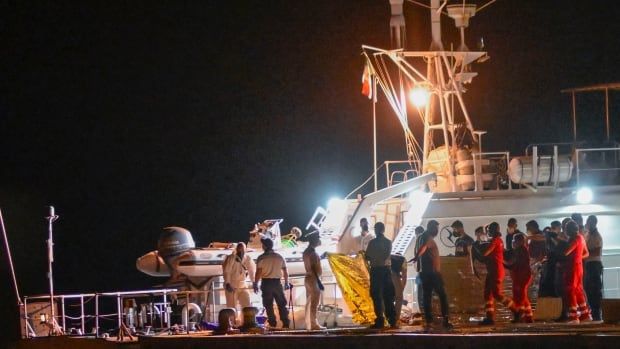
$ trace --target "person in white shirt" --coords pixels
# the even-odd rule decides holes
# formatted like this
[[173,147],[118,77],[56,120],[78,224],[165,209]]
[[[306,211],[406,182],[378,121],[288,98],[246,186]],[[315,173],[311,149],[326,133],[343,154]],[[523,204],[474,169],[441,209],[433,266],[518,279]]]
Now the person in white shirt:
[[375,238],[375,235],[370,233],[369,230],[368,222],[366,218],[361,218],[360,220],[361,234],[359,238],[360,244],[360,250],[365,252],[368,246],[369,242]]
[[246,282],[248,276],[252,282],[254,281],[256,266],[254,262],[250,256],[246,254],[246,248],[245,243],[241,242],[237,244],[234,252],[226,257],[222,265],[225,290],[226,303],[227,307],[235,308],[239,302],[242,309],[250,306],[250,296]]
[[254,292],[258,293],[259,287],[258,283],[262,280],[260,287],[264,307],[268,317],[268,322],[271,329],[275,328],[277,323],[273,306],[274,299],[276,302],[283,328],[289,328],[290,322],[288,315],[287,302],[281,282],[284,277],[284,289],[289,290],[292,286],[289,282],[289,277],[285,259],[279,254],[273,251],[273,240],[266,238],[261,240],[264,252],[257,260],[257,266],[254,283],[253,284]]

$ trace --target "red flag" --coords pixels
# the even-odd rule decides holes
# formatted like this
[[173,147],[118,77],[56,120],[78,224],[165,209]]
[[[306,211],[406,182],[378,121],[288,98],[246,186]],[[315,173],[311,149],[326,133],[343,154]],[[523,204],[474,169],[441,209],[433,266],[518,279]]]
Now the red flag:
[[371,82],[371,77],[370,68],[367,63],[364,68],[362,79],[362,88],[361,93],[366,96],[370,99],[372,99],[373,94]]

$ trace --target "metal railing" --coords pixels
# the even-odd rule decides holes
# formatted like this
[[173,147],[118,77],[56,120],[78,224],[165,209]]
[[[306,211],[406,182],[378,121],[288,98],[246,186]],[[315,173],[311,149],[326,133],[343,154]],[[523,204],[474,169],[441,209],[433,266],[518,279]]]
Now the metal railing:
[[[168,303],[167,299],[168,295],[176,291],[176,289],[155,289],[151,290],[127,291],[96,293],[70,294],[62,295],[54,295],[56,306],[59,302],[61,309],[60,314],[55,314],[55,319],[49,320],[58,323],[64,333],[67,333],[67,322],[78,320],[80,329],[78,333],[82,335],[86,334],[86,322],[94,318],[95,322],[91,332],[98,337],[100,328],[100,320],[113,316],[117,318],[117,328],[120,328],[123,320],[122,304],[124,298],[140,296],[162,297],[164,304]],[[28,322],[36,320],[28,317],[28,307],[29,301],[36,300],[43,300],[47,301],[50,299],[49,295],[24,297],[24,332],[26,338],[34,337],[34,334]],[[109,298],[111,297],[116,298],[116,306],[117,312],[110,314],[100,314],[100,302],[101,298]],[[67,309],[75,300],[79,300],[77,305],[80,309],[79,315],[75,316],[70,315]],[[85,304],[95,299],[95,308],[93,312],[86,311]]]
[[[418,160],[411,161],[401,160],[397,161],[391,160],[393,161],[386,161],[384,162],[386,173],[385,171],[386,179],[386,186],[389,187],[396,183],[405,181],[421,175],[421,162]],[[390,167],[394,167],[396,165],[408,165],[408,168],[391,171]],[[400,181],[397,180],[396,176],[401,176]]]
[[[576,183],[578,187],[581,183],[581,178],[583,174],[588,172],[593,173],[600,173],[613,171],[620,172],[620,147],[609,147],[605,148],[589,148],[575,149]],[[583,163],[582,154],[586,155],[589,153],[600,153],[602,165],[595,165],[590,163],[588,167],[583,167]],[[613,166],[605,166],[609,163],[606,158],[606,153],[612,152]]]
[[[186,325],[181,329],[188,333],[192,330],[190,326],[189,304],[192,296],[204,297],[206,309],[211,320],[215,321],[217,312],[226,306],[224,294],[225,290],[220,277],[212,282],[208,290],[190,291],[178,291],[174,289],[161,289],[78,294],[56,295],[53,297],[61,307],[60,312],[56,315],[63,332],[67,333],[67,322],[79,320],[80,335],[86,335],[86,323],[94,318],[94,325],[91,329],[90,334],[99,337],[101,320],[116,317],[116,324],[115,329],[120,329],[123,323],[128,321],[127,316],[123,309],[124,300],[128,298],[148,297],[152,300],[156,298],[161,301],[151,303],[158,307],[160,329],[169,329],[173,324],[171,318],[172,311],[171,304],[172,299],[184,301],[183,305],[188,307],[188,311],[183,312],[181,322]],[[338,301],[342,296],[334,276],[324,278],[325,291],[321,293],[320,306],[335,312],[336,318],[340,308]],[[604,267],[605,287],[603,293],[605,298],[620,298],[620,267]],[[415,276],[407,278],[407,284],[403,292],[403,296],[412,311],[420,306],[417,301],[418,287]],[[32,329],[28,327],[28,320],[35,320],[28,317],[28,303],[34,300],[49,301],[48,294],[24,298],[25,333],[27,338],[34,337]],[[104,299],[115,299],[116,312],[109,314],[100,314],[100,302]],[[291,291],[292,307],[299,307],[293,294],[295,289],[304,287],[303,276],[296,276],[289,279],[294,286]],[[80,310],[78,316],[73,316],[66,309],[71,306],[78,306]],[[94,312],[87,311],[85,305],[93,299],[95,300],[95,307]]]

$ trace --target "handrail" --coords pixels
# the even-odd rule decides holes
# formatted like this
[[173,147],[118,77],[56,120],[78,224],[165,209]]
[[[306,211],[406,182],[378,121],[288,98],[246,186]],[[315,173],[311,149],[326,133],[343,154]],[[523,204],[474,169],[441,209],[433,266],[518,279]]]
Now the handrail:
[[[597,152],[616,152],[620,152],[620,146],[618,147],[613,147],[591,148],[579,148],[575,149],[575,156],[576,178],[576,182],[578,187],[580,185],[581,177],[581,172],[592,172],[596,170],[603,171],[607,171],[620,170],[620,167],[599,168],[583,169],[580,168],[580,153]],[[616,153],[617,157],[618,153]]]

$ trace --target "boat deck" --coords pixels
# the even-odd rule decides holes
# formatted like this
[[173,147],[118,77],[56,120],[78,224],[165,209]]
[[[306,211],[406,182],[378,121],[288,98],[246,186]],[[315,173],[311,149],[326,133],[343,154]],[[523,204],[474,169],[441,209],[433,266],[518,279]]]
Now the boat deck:
[[48,337],[22,340],[16,343],[14,349],[37,348],[54,348],[89,349],[93,348],[152,349],[185,348],[250,348],[254,349],[295,348],[303,347],[312,348],[322,347],[343,349],[350,348],[362,349],[367,348],[379,348],[383,349],[396,348],[455,348],[464,349],[485,347],[506,349],[515,348],[551,348],[556,349],[560,347],[581,348],[617,348],[620,340],[620,325],[613,325],[592,323],[577,325],[542,323],[513,325],[504,323],[493,326],[483,326],[468,325],[458,326],[452,331],[442,331],[439,327],[426,334],[420,326],[406,326],[397,330],[378,331],[361,328],[334,329],[312,332],[300,330],[292,331],[280,331],[264,334],[213,335],[208,331],[189,334],[173,335],[163,334],[152,336],[141,336],[135,341],[118,342],[112,339],[66,337]]

